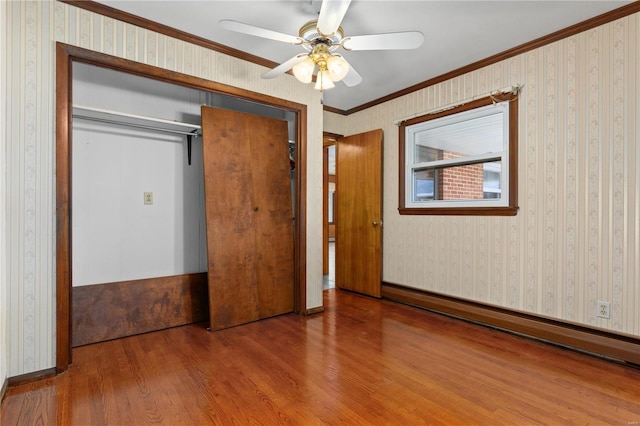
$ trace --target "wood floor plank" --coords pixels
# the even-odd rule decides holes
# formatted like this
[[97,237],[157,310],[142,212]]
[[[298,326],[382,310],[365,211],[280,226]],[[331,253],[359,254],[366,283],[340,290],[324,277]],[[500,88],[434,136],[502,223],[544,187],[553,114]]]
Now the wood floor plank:
[[395,303],[368,298],[337,290],[325,291],[325,313],[307,318],[290,314],[210,333],[201,323],[75,348],[73,366],[63,375],[9,388],[0,409],[0,425],[156,425],[378,425],[451,424],[500,425],[570,424],[633,425],[640,421],[640,369]]

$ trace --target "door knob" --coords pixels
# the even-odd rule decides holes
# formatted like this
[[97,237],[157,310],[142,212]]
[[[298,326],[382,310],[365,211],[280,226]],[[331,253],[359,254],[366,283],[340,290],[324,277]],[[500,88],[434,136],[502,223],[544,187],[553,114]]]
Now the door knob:
[[382,221],[377,221],[375,219],[372,223],[374,227],[375,227],[379,225],[381,226],[382,225]]

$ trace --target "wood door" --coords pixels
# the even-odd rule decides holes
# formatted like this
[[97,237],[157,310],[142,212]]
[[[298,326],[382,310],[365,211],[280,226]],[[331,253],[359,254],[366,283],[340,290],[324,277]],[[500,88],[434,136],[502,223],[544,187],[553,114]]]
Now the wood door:
[[210,326],[213,331],[293,311],[294,261],[291,187],[287,123],[281,120],[209,107],[202,107],[203,148],[206,228],[207,241]]
[[382,145],[383,137],[382,130],[376,130],[339,139],[336,148],[336,192],[337,196],[336,205],[337,225],[335,243],[335,278],[337,287],[380,298],[382,271]]

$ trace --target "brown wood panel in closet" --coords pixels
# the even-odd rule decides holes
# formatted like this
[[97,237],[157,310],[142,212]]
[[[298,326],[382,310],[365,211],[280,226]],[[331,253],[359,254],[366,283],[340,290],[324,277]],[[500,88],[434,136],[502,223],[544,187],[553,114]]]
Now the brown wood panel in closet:
[[207,273],[196,273],[181,275],[74,287],[72,294],[72,346],[74,347],[186,324],[206,321],[208,313],[207,298]]

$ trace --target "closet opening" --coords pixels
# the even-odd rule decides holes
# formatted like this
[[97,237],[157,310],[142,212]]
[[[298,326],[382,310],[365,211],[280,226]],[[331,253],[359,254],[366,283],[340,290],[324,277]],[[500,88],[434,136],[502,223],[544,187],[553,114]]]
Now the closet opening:
[[[294,262],[293,275],[294,313],[305,314],[306,282],[304,271],[306,238],[305,204],[306,197],[306,106],[261,94],[76,47],[57,43],[57,149],[56,160],[57,278],[57,341],[56,370],[61,373],[71,363],[71,347],[182,324],[206,320],[207,298],[207,263],[202,164],[202,131],[200,127],[200,106],[204,105],[285,120],[288,127],[291,165]],[[90,312],[93,301],[113,299],[114,309],[132,310],[119,317],[130,317],[131,321],[101,324],[100,317],[76,317],[73,305],[85,304],[81,312]],[[142,316],[135,305],[127,306],[117,296],[132,289],[132,283],[139,292],[129,297],[158,308],[157,317],[151,311]],[[179,302],[166,309],[166,299],[175,297]]]

